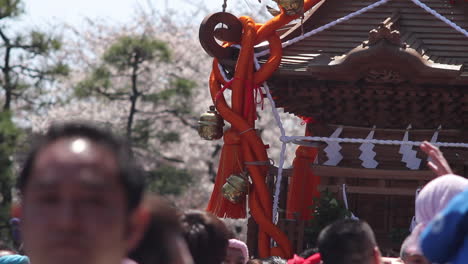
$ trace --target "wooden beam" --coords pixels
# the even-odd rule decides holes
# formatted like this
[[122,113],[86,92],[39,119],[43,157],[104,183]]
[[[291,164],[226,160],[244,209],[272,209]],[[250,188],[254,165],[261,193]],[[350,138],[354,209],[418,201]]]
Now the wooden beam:
[[[364,194],[383,195],[387,195],[410,196],[414,196],[416,189],[402,188],[392,188],[372,187],[354,186],[350,186],[346,185],[346,190],[348,194]],[[333,185],[319,185],[317,190],[322,191],[326,189],[332,192],[341,192],[341,186]]]
[[321,177],[338,177],[349,178],[372,179],[399,180],[425,180],[429,181],[436,177],[433,172],[429,170],[416,170],[412,171],[408,170],[388,170],[378,169],[356,168],[340,167],[332,166],[318,165],[312,164],[311,166],[315,174]]

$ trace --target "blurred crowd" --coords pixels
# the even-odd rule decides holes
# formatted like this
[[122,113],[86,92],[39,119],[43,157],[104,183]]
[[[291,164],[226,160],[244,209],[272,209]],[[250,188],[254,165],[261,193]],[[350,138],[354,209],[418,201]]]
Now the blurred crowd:
[[80,122],[53,124],[47,132],[31,143],[31,150],[19,174],[17,187],[20,193],[21,202],[15,206],[16,218],[12,221],[19,226],[19,232],[14,237],[19,246],[14,249],[0,243],[0,264],[163,264],[263,264],[267,263],[308,264],[387,264],[394,263],[417,264],[441,263],[468,264],[468,180],[460,176],[454,175],[439,149],[426,142],[420,147],[430,158],[429,166],[438,176],[423,187],[416,199],[414,228],[402,245],[399,259],[382,257],[372,229],[364,220],[345,219],[332,223],[322,230],[318,237],[316,247],[298,253],[288,260],[275,257],[260,259],[251,256],[245,243],[237,239],[221,220],[208,212],[192,210],[180,212],[155,195],[144,193],[145,178],[126,142],[107,130],[84,122]]

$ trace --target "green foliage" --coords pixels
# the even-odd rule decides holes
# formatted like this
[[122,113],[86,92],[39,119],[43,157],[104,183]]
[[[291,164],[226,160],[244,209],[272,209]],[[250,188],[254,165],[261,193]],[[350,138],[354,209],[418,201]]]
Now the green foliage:
[[388,236],[394,245],[401,245],[406,237],[410,234],[408,228],[394,228],[389,232]]
[[148,94],[143,96],[143,101],[151,102],[156,105],[162,103],[171,107],[176,110],[180,113],[189,113],[190,97],[196,85],[194,81],[183,78],[178,77],[171,82],[169,87],[157,93]]
[[61,47],[61,41],[57,38],[55,38],[46,34],[42,32],[35,31],[31,31],[29,39],[31,48],[30,47],[31,52],[38,54],[49,54],[49,52],[58,51]]
[[313,218],[311,221],[311,225],[306,229],[305,233],[307,242],[311,245],[315,245],[318,236],[321,230],[330,224],[337,220],[346,218],[351,216],[351,212],[345,208],[344,204],[339,200],[336,199],[334,194],[327,189],[322,191],[319,198],[314,198],[313,213]]
[[161,99],[161,96],[159,92],[155,93],[151,93],[145,94],[142,95],[142,100],[145,102],[150,102],[156,105],[158,104]]
[[[0,113],[0,198],[0,225],[3,225],[7,223],[9,218],[12,199],[12,188],[14,184],[14,179],[12,171],[13,162],[12,159],[12,155],[14,154],[16,143],[20,135],[20,131],[14,124],[11,119],[11,112],[5,111]],[[9,233],[0,233],[0,237],[4,238]]]
[[111,65],[122,71],[126,70],[136,64],[140,64],[145,61],[153,61],[170,62],[170,50],[165,42],[145,36],[138,37],[130,36],[123,36],[116,41],[103,55],[103,60],[110,65]]
[[178,95],[185,97],[188,97],[192,95],[192,92],[195,87],[196,87],[196,83],[194,81],[183,78],[177,78],[173,81],[172,81],[171,85]]
[[60,62],[56,64],[51,66],[47,71],[48,74],[57,76],[58,75],[64,76],[68,76],[70,72],[70,67],[66,64]]
[[160,103],[170,104],[174,106],[178,105],[182,105],[187,106],[187,102],[189,98],[192,94],[193,90],[196,86],[196,83],[194,81],[183,78],[178,77],[172,80],[168,88],[162,90],[162,91],[155,93],[144,94],[142,97],[143,100],[147,102],[151,102],[156,105]]
[[102,65],[93,70],[90,76],[85,79],[77,84],[74,89],[75,96],[82,98],[90,96],[95,92],[99,93],[100,92],[104,92],[108,90],[112,85],[111,77],[111,73],[109,69],[105,66]]
[[7,18],[12,17],[10,18],[16,17],[23,13],[23,9],[21,0],[0,0],[0,19]]
[[166,195],[170,194],[175,195],[179,195],[185,191],[188,186],[192,183],[192,178],[188,171],[184,169],[179,169],[174,167],[168,166],[163,166],[149,172],[147,178],[149,190],[157,193],[162,195]]
[[135,147],[136,146],[143,147],[147,146],[151,137],[151,121],[147,119],[143,119],[141,120],[136,120],[133,128],[132,141]]
[[177,132],[171,131],[167,132],[159,131],[156,135],[156,136],[159,140],[161,144],[165,144],[169,143],[178,142],[180,141],[180,136]]
[[[180,135],[175,131],[164,131],[163,127],[155,126],[155,120],[160,118],[166,122],[171,114],[182,120],[184,114],[189,113],[190,98],[196,83],[190,80],[169,75],[165,76],[158,76],[161,81],[162,87],[150,82],[147,77],[155,67],[149,67],[149,63],[170,63],[171,53],[167,44],[157,39],[146,36],[131,36],[127,35],[119,38],[106,50],[101,58],[101,65],[95,68],[88,77],[75,86],[75,95],[79,97],[102,96],[110,100],[119,100],[126,103],[125,107],[129,106],[129,112],[126,127],[126,136],[137,154],[144,156],[149,155],[151,159],[162,160],[166,162],[184,162],[179,159],[171,157],[165,157],[152,143],[156,139],[160,146],[180,141]],[[147,181],[150,189],[163,195],[168,194],[178,195],[184,191],[191,182],[190,174],[186,171],[169,166],[164,166],[148,171]]]
[[[22,99],[29,102],[33,100],[38,101],[38,97],[43,93],[43,84],[48,81],[52,81],[59,76],[65,76],[69,74],[69,67],[62,62],[51,62],[56,58],[50,57],[61,48],[61,40],[55,36],[34,30],[25,33],[11,30],[14,19],[8,23],[4,23],[0,29],[0,67],[2,67],[2,75],[0,78],[1,88],[5,97],[3,104],[3,110],[11,110],[12,104],[15,100]],[[0,19],[9,19],[21,15],[23,11],[21,0],[0,0]],[[36,88],[35,93],[24,93],[25,89]],[[36,103],[40,106],[43,101]]]

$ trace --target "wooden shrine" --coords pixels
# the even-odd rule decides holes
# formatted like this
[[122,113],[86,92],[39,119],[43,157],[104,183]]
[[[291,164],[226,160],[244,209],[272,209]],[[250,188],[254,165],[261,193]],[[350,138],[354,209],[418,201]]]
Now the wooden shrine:
[[[248,245],[252,256],[268,257],[274,255],[288,258],[309,246],[304,239],[304,230],[311,222],[313,200],[321,196],[321,191],[328,190],[339,199],[346,201],[354,215],[367,221],[373,227],[381,248],[398,250],[403,236],[397,242],[391,235],[408,231],[414,211],[415,191],[436,176],[426,167],[427,159],[417,145],[424,140],[443,145],[441,149],[456,173],[468,177],[468,6],[468,2],[455,0],[304,0],[305,18],[300,20],[301,13],[285,8],[291,4],[281,6],[281,12],[262,25],[247,17],[237,17],[225,12],[214,13],[205,18],[200,27],[200,43],[207,53],[214,57],[209,83],[213,105],[208,115],[225,119],[231,126],[223,131],[222,122],[200,121],[201,136],[206,139],[218,139],[222,136],[224,141],[217,176],[207,210],[221,217],[244,218],[249,211]],[[281,183],[275,168],[268,169],[269,163],[265,145],[256,129],[256,96],[266,80],[277,107],[306,120],[305,135],[309,138],[292,142],[298,144],[292,168],[284,169]],[[280,196],[273,197],[275,186],[280,186]],[[223,92],[228,90],[231,94],[229,105]],[[260,63],[256,68],[256,56]],[[290,143],[285,136],[282,141]]]
[[[308,124],[306,135],[329,137],[340,128],[339,138],[356,138],[365,139],[373,131],[372,139],[403,141],[406,132],[408,141],[434,140],[438,142],[468,143],[468,38],[443,21],[418,6],[410,0],[392,0],[382,5],[284,48],[282,61],[279,68],[268,82],[277,106],[292,114],[302,117],[313,118],[315,122]],[[375,144],[372,149],[377,165],[363,166],[361,144],[340,143],[338,153],[327,154],[328,143],[321,142],[319,146],[317,162],[309,164],[320,179],[319,190],[327,189],[335,191],[341,199],[341,188],[345,183],[350,209],[356,216],[369,222],[375,231],[381,246],[396,249],[400,246],[389,239],[389,234],[398,230],[408,230],[414,211],[415,190],[435,176],[426,166],[427,159],[418,147],[411,147],[413,152],[401,154],[401,145],[385,145]],[[376,2],[376,0],[327,0],[321,2],[318,7],[306,14],[302,31],[308,32]],[[297,253],[306,247],[301,236],[306,223],[299,219],[289,219],[285,216],[287,187],[293,169],[286,169],[284,175],[280,203],[280,219],[278,224],[288,235]],[[468,3],[460,1],[438,0],[421,1],[463,29],[468,30]],[[456,174],[468,176],[468,148],[440,147]],[[288,25],[279,31],[283,42],[302,35],[301,23]],[[331,155],[341,155],[337,162],[328,162]],[[275,170],[271,171],[271,180],[275,178]]]

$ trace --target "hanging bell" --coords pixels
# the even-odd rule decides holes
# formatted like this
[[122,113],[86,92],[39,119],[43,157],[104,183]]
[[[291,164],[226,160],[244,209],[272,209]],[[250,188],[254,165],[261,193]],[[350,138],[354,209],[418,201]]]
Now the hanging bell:
[[223,130],[224,122],[223,118],[219,115],[214,106],[210,106],[210,110],[203,114],[201,116],[198,122],[198,132],[200,136],[204,139],[209,140],[216,140],[222,138],[223,134]]
[[234,174],[229,176],[226,181],[222,188],[222,195],[228,200],[233,203],[238,203],[242,201],[242,200],[248,192],[249,187],[249,183],[247,174],[243,173],[239,174]]
[[299,15],[304,13],[304,0],[274,0],[279,6],[285,10],[286,15],[290,16]]

